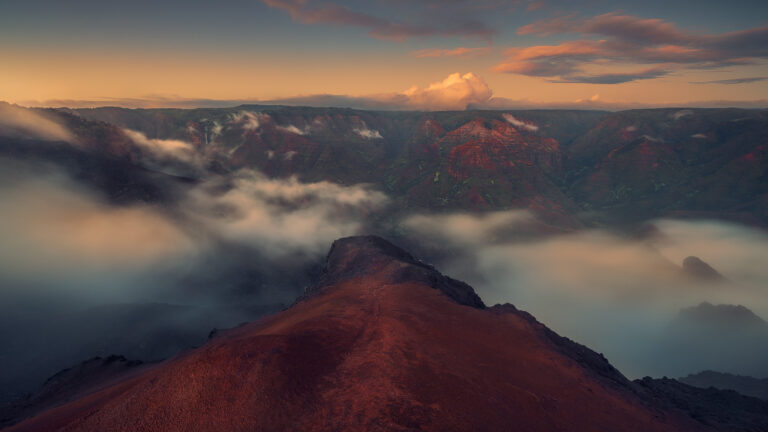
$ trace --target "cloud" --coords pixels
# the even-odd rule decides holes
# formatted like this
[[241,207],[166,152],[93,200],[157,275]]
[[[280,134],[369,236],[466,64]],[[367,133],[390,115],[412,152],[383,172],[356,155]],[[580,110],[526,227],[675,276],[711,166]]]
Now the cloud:
[[[615,84],[659,77],[679,69],[713,69],[735,65],[754,64],[767,58],[768,26],[741,31],[716,35],[700,34],[680,29],[672,23],[658,19],[649,19],[615,13],[608,13],[587,19],[572,15],[538,21],[519,28],[517,34],[549,36],[555,34],[577,34],[582,37],[578,40],[565,41],[557,45],[543,45],[513,48],[507,51],[508,59],[495,67],[495,71],[550,78],[555,82],[572,83]],[[647,69],[634,73],[619,72],[586,73],[584,67],[597,64],[604,68],[608,65],[652,65]],[[601,39],[588,39],[595,36]]]
[[352,131],[357,134],[361,137],[367,139],[381,139],[383,138],[379,131],[366,128],[356,128]]
[[104,203],[95,195],[52,167],[38,167],[10,165],[3,161],[2,166],[6,176],[14,178],[0,187],[0,217],[3,221],[0,232],[4,240],[0,252],[0,267],[5,277],[18,281],[44,283],[54,280],[59,289],[93,289],[94,285],[87,280],[102,280],[108,276],[117,280],[134,272],[145,270],[163,261],[177,259],[192,252],[194,243],[171,219],[148,206],[114,207]]
[[526,129],[530,131],[535,132],[539,130],[538,126],[532,123],[519,120],[512,115],[507,113],[502,115],[505,120],[516,127]]
[[581,33],[617,37],[617,38],[662,44],[678,43],[682,41],[688,40],[689,36],[673,24],[660,19],[649,19],[615,13],[608,13],[589,19],[579,19],[573,15],[538,21],[518,29],[517,33],[521,35],[539,34],[547,36],[562,33]]
[[151,139],[141,132],[128,129],[123,129],[124,133],[135,143],[141,147],[146,149],[159,156],[168,156],[191,162],[195,157],[194,148],[190,143],[180,140],[164,139]]
[[[400,110],[463,110],[472,105],[483,105],[492,97],[492,91],[481,77],[471,72],[462,74],[457,72],[449,75],[442,80],[431,83],[425,87],[415,85],[401,92],[372,94],[359,96],[335,95],[326,94],[302,96],[268,100],[250,100],[230,101],[230,106],[248,104],[269,104],[345,107],[365,109]],[[247,110],[241,110],[230,115],[229,125],[240,125],[244,131],[258,131],[266,122],[273,121],[269,115]],[[304,135],[310,132],[309,127],[303,128],[291,124],[277,127],[289,132]],[[168,99],[160,99],[170,107],[177,106],[189,107],[194,106],[193,100],[180,100],[180,105],[175,104]],[[215,102],[199,100],[200,107],[216,107],[225,105],[225,101]],[[155,106],[160,101],[148,100],[146,106]],[[133,106],[140,105],[137,100],[129,100],[128,105]],[[108,106],[121,105],[118,101],[110,100]],[[81,105],[76,101],[70,101],[74,107]]]
[[535,11],[540,9],[544,7],[545,3],[542,1],[532,1],[534,2],[530,2],[526,8],[527,11]]
[[220,190],[215,180],[195,190],[190,201],[191,216],[203,225],[232,242],[248,244],[259,249],[266,255],[277,259],[297,255],[321,256],[333,240],[358,233],[365,215],[388,204],[387,196],[365,185],[343,186],[328,182],[303,183],[295,178],[284,179],[270,179],[254,171],[242,171],[233,181],[233,186],[223,194],[211,192]]
[[403,92],[375,94],[361,96],[325,95],[315,95],[267,101],[264,103],[298,105],[352,107],[366,109],[381,109],[390,110],[395,109],[418,110],[463,110],[470,106],[481,105],[489,101],[492,95],[492,91],[481,77],[471,72],[463,74],[457,72],[449,75],[443,80],[434,82],[425,87],[415,85]]
[[[714,221],[692,221],[662,220],[654,223],[667,236],[658,246],[661,252],[672,260],[678,262],[688,255],[696,255],[702,257],[726,276],[742,283],[749,287],[763,288],[768,277],[768,271],[762,263],[761,254],[768,254],[768,235],[763,231],[744,226]],[[761,315],[768,317],[767,299],[748,302],[757,308]]]
[[475,246],[494,242],[501,232],[515,226],[530,222],[534,220],[533,216],[526,211],[498,211],[480,214],[457,213],[438,215],[432,215],[418,214],[407,217],[402,223],[404,227],[415,232],[420,236],[426,236],[433,240],[444,240],[449,235],[452,243],[464,246],[468,245]]
[[[311,280],[309,275],[336,238],[361,233],[370,213],[388,204],[387,196],[365,185],[343,186],[328,182],[304,183],[294,179],[271,179],[252,171],[213,175],[208,179],[176,186],[173,200],[155,199],[152,204],[128,203],[115,204],[103,198],[102,193],[76,181],[84,172],[67,173],[68,164],[44,164],[27,160],[0,158],[0,311],[0,338],[5,342],[0,362],[0,397],[37,388],[46,376],[90,356],[119,352],[142,360],[157,360],[203,342],[211,328],[227,328],[288,306]],[[135,187],[119,173],[96,172],[130,190]],[[165,146],[148,140],[142,145]],[[297,153],[285,152],[283,158]],[[160,175],[154,181],[165,181]]]
[[[257,255],[273,260],[292,259],[298,266],[323,255],[334,239],[358,233],[370,213],[386,206],[390,200],[386,195],[367,185],[344,186],[328,182],[304,183],[295,178],[271,179],[255,171],[246,170],[228,175],[220,175],[175,189],[174,200],[153,204],[114,204],[104,199],[100,193],[81,184],[59,166],[0,158],[0,235],[4,239],[0,251],[0,283],[9,279],[26,284],[35,283],[64,291],[81,292],[96,289],[107,278],[116,282],[104,285],[104,295],[108,296],[109,286],[121,285],[119,295],[130,294],[130,284],[161,271],[169,278],[201,258],[217,263],[216,252],[223,244],[255,251]],[[194,150],[183,142],[150,139],[134,131],[126,131],[139,146],[163,153]],[[293,160],[299,153],[291,151],[279,154],[285,160]]]
[[594,96],[568,101],[547,102],[527,99],[514,99],[499,97],[493,97],[484,103],[469,106],[474,109],[495,109],[499,110],[516,109],[586,109],[616,111],[632,109],[663,108],[677,108],[682,106],[694,108],[768,108],[768,99],[748,100],[712,100],[678,101],[663,103],[645,103],[622,100],[612,100],[600,97],[595,99]]
[[694,115],[694,112],[686,109],[687,110],[680,110],[673,113],[669,116],[672,118],[676,121],[682,118]]
[[305,135],[309,134],[310,130],[309,128],[300,129],[296,126],[292,125],[288,124],[290,125],[282,126],[277,126],[277,128],[287,132],[292,133],[298,135]]
[[759,82],[763,81],[768,80],[768,77],[744,77],[746,78],[727,79],[704,81],[695,81],[689,82],[692,84],[717,84],[732,85]]
[[365,28],[370,36],[380,39],[402,41],[416,37],[439,36],[456,36],[475,37],[488,40],[497,32],[479,21],[468,19],[457,21],[442,21],[442,25],[436,26],[429,24],[416,24],[394,21],[363,12],[354,11],[347,7],[330,2],[323,2],[308,0],[262,0],[267,6],[288,12],[294,21],[310,24],[321,23]]
[[269,115],[257,112],[241,111],[230,115],[231,117],[230,124],[239,124],[245,131],[254,131],[260,128],[263,122],[268,121],[272,118]]
[[410,52],[410,55],[419,58],[442,57],[475,57],[489,54],[493,48],[489,47],[476,47],[472,48],[462,47],[458,47],[453,49],[424,49]]
[[[656,221],[657,235],[639,238],[605,230],[589,230],[560,234],[541,235],[536,238],[520,237],[520,233],[529,233],[533,217],[523,210],[482,214],[465,213],[409,216],[401,222],[407,235],[430,251],[433,262],[452,276],[470,282],[487,304],[510,302],[529,312],[555,330],[605,354],[610,361],[630,376],[683,374],[705,365],[738,372],[738,360],[714,362],[688,355],[681,364],[667,365],[655,355],[671,321],[681,308],[707,301],[714,304],[743,304],[762,316],[768,316],[768,298],[765,294],[768,281],[768,270],[759,263],[768,252],[768,236],[761,231],[742,226],[718,222]],[[687,276],[681,269],[682,259],[692,255],[698,256],[730,279],[724,283],[703,284]],[[712,340],[711,345],[719,346],[720,341]]]
[[64,141],[72,143],[76,143],[76,138],[69,130],[52,116],[41,110],[35,110],[0,102],[0,135],[25,137],[53,141]]
[[617,73],[590,75],[570,75],[562,79],[549,80],[554,83],[575,83],[598,84],[616,84],[648,79],[652,79],[667,75],[669,71],[663,69],[653,68],[640,71],[627,73]]
[[[350,108],[368,110],[418,110],[511,109],[582,109],[615,110],[677,107],[720,108],[727,107],[750,108],[768,108],[768,99],[740,100],[731,99],[713,100],[679,100],[662,103],[646,103],[623,100],[610,100],[593,95],[574,100],[547,101],[493,97],[492,91],[479,75],[454,73],[445,79],[431,84],[423,89],[416,86],[400,93],[383,93],[357,96],[326,94],[307,95],[265,100],[254,99],[232,100],[186,99],[129,99],[124,102],[113,98],[100,106],[142,107],[198,108],[237,107],[243,105],[275,105]],[[502,72],[516,72],[545,77],[571,74],[578,68],[557,62],[524,63],[505,63],[497,66],[496,70]],[[253,112],[242,111],[231,115],[229,126],[243,122],[245,130],[258,130],[263,122],[270,121],[270,117]],[[34,106],[99,106],[97,102],[67,101],[52,101],[34,102]],[[211,141],[227,126],[215,123],[209,131]],[[301,132],[310,133],[312,124],[302,129],[294,125]],[[431,93],[433,104],[428,104],[430,98],[424,97],[426,93]],[[518,53],[521,49],[511,49],[509,53]],[[291,132],[290,124],[285,129]]]
[[414,86],[402,94],[407,98],[407,106],[420,109],[441,110],[448,110],[465,109],[468,105],[482,103],[488,101],[492,95],[492,91],[482,78],[472,73],[461,74],[453,73],[443,80],[431,84],[425,88]]

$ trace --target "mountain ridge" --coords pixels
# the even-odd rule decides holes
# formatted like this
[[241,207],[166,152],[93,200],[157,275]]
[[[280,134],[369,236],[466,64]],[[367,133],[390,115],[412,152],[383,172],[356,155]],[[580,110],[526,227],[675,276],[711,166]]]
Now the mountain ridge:
[[[572,430],[672,431],[707,430],[682,413],[645,397],[600,355],[555,334],[531,317],[508,304],[485,309],[463,305],[423,280],[418,272],[401,272],[406,267],[434,271],[382,238],[354,237],[340,240],[331,254],[330,274],[339,269],[342,277],[281,313],[218,334],[205,345],[150,368],[146,372],[12,426],[8,431],[44,430],[157,430],[180,429],[194,426],[199,430],[495,430],[517,428],[533,431]],[[356,258],[370,260],[362,272],[347,273],[346,264],[358,266],[366,262]]]

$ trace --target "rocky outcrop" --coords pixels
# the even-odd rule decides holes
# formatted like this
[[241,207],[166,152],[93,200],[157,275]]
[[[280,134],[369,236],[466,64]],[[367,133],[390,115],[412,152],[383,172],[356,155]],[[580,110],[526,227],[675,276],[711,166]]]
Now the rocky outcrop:
[[635,381],[641,389],[646,390],[651,396],[671,409],[677,409],[682,410],[701,423],[717,430],[736,432],[768,431],[768,402],[753,397],[745,396],[731,390],[721,390],[713,388],[704,389],[691,386],[669,378],[655,379],[647,377]]
[[459,304],[481,309],[486,307],[472,287],[465,283],[443,275],[433,267],[414,258],[411,254],[380,237],[374,236],[357,236],[344,238],[334,241],[328,254],[325,268],[317,283],[307,288],[302,298],[307,298],[322,291],[326,287],[332,286],[349,280],[371,276],[373,271],[387,274],[379,277],[388,283],[395,284],[406,282],[423,284],[439,291]]
[[720,281],[725,278],[716,270],[708,264],[696,256],[689,256],[684,259],[682,264],[685,272],[689,275],[701,280],[714,281]]
[[768,401],[768,378],[754,378],[754,377],[718,372],[709,370],[686,376],[678,379],[678,381],[691,386],[702,388],[714,388],[726,390],[733,390],[744,395],[759,398]]

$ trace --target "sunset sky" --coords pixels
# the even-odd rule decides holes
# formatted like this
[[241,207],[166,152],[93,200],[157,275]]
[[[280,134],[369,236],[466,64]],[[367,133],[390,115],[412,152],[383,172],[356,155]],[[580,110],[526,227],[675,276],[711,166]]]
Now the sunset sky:
[[27,105],[211,106],[246,101],[261,101],[410,109],[462,109],[466,107],[551,107],[555,106],[609,108],[639,106],[698,105],[768,106],[768,1],[651,1],[397,0],[345,1],[333,0],[115,1],[93,0],[1,0],[0,9],[0,100]]

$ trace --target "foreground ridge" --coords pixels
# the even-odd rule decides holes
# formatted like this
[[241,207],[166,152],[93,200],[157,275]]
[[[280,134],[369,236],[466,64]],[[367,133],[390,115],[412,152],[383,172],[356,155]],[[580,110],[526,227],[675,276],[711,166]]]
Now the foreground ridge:
[[111,382],[108,386],[48,410],[7,430],[14,431],[136,431],[196,430],[211,431],[378,431],[401,430],[451,431],[481,430],[570,431],[690,431],[709,430],[677,409],[663,403],[625,378],[599,354],[554,333],[529,315],[507,304],[486,308],[469,285],[447,277],[382,238],[367,236],[339,239],[331,248],[323,275],[292,308],[255,322],[219,333],[201,347]]
[[459,304],[484,310],[486,306],[470,285],[443,275],[433,267],[415,258],[409,253],[383,238],[372,236],[354,236],[342,238],[334,241],[327,256],[325,268],[317,283],[307,288],[302,298],[309,297],[323,291],[325,287],[332,286],[353,278],[365,276],[374,267],[380,272],[387,272],[386,281],[391,284],[406,282],[422,283],[441,292]]

